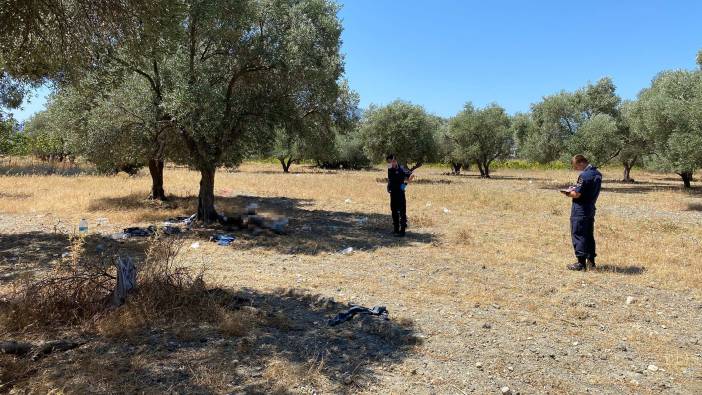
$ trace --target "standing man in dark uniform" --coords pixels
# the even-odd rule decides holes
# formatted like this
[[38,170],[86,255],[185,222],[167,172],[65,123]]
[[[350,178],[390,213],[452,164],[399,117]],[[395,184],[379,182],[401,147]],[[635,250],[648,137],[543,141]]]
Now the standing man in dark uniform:
[[571,234],[577,262],[566,267],[571,270],[584,271],[595,268],[596,246],[594,235],[594,225],[596,210],[596,203],[601,189],[602,175],[583,155],[575,155],[571,162],[574,169],[581,172],[576,185],[561,191],[566,196],[572,198],[571,223]]
[[404,237],[407,224],[405,191],[408,183],[413,177],[411,172],[398,164],[397,159],[394,154],[387,155],[388,173],[388,181],[387,190],[390,195],[392,217],[394,228],[394,235],[400,237]]

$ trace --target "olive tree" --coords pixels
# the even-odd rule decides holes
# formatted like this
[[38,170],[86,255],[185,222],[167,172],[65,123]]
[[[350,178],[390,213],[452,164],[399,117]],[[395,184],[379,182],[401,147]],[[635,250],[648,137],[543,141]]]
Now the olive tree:
[[269,154],[280,162],[284,172],[288,173],[291,165],[305,159],[329,159],[340,154],[335,152],[337,140],[340,135],[344,135],[357,128],[359,117],[358,103],[359,99],[358,94],[350,89],[347,82],[343,81],[338,87],[331,85],[330,95],[336,96],[336,100],[315,100],[311,102],[299,100],[291,100],[288,106],[282,106],[278,112],[281,120],[279,124],[274,127],[274,136]]
[[476,163],[483,178],[490,178],[490,166],[495,160],[507,157],[510,153],[513,140],[510,117],[503,108],[495,104],[489,105],[481,109],[476,109],[471,103],[467,103],[462,111],[451,120],[449,128],[449,134],[456,144],[461,156]]
[[5,155],[21,155],[26,154],[28,145],[26,134],[19,130],[19,124],[14,118],[1,115],[0,113],[0,156]]
[[46,161],[59,161],[76,156],[76,148],[73,144],[78,140],[74,134],[84,121],[89,107],[73,89],[67,89],[52,93],[48,98],[46,109],[33,115],[26,123],[25,130],[29,143],[30,152],[35,156]]
[[562,157],[568,139],[576,132],[581,120],[582,115],[578,108],[578,100],[573,93],[563,91],[553,95],[544,97],[542,101],[531,106],[531,118],[534,126],[524,130],[527,134],[520,136],[520,153],[526,158],[541,163],[546,163],[558,160]]
[[440,125],[435,117],[428,114],[423,107],[403,101],[397,100],[383,107],[371,106],[365,112],[360,126],[366,152],[371,160],[378,162],[384,159],[386,155],[393,153],[413,171],[432,159],[436,156],[436,144],[434,137]]
[[471,160],[462,156],[462,151],[457,148],[459,148],[455,140],[449,135],[449,121],[441,118],[436,118],[439,125],[435,137],[437,154],[437,159],[442,163],[449,165],[452,174],[459,175],[462,170],[469,170]]
[[702,71],[692,71],[680,70],[661,73],[654,79],[650,87],[642,91],[633,107],[631,116],[633,126],[645,134],[652,144],[654,152],[646,157],[646,165],[657,170],[674,172],[680,176],[686,188],[690,187],[694,172],[702,166],[702,99]]
[[[573,92],[563,91],[551,96],[544,97],[542,101],[532,105],[531,123],[519,118],[520,127],[516,130],[520,156],[543,163],[563,159],[568,159],[579,150],[589,152],[604,163],[616,157],[621,147],[620,137],[624,132],[613,133],[612,122],[619,128],[621,124],[619,120],[621,100],[616,94],[616,88],[610,78],[602,78],[594,84],[589,84]],[[599,134],[599,127],[604,127]]]
[[303,0],[291,1],[273,0],[255,1],[230,0],[220,1],[189,2],[175,19],[178,30],[172,55],[168,60],[173,71],[172,82],[165,90],[164,107],[188,153],[180,159],[198,170],[201,176],[198,198],[198,218],[208,223],[218,217],[214,204],[215,170],[220,166],[236,166],[247,153],[247,147],[263,139],[270,139],[273,126],[287,119],[287,109],[291,102],[325,104],[336,101],[343,67],[340,45],[341,24],[337,16],[338,5],[326,0]]

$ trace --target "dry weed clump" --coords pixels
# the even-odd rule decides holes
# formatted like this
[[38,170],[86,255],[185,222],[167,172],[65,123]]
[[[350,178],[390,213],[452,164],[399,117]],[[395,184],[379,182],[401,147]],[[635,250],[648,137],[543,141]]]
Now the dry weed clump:
[[16,287],[14,291],[1,307],[2,324],[7,331],[19,331],[31,327],[36,329],[43,328],[51,328],[64,324],[76,324],[103,311],[108,303],[107,299],[116,281],[113,268],[103,260],[83,260],[84,240],[79,237],[71,237],[70,252],[61,260],[43,277],[37,280],[27,279]]
[[329,379],[324,375],[325,363],[324,355],[319,355],[304,363],[299,363],[287,361],[279,358],[272,358],[268,363],[263,373],[263,378],[272,384],[271,392],[278,394],[287,394],[291,388],[308,387],[317,388],[329,385]]
[[127,335],[157,321],[210,321],[219,316],[219,301],[217,297],[208,293],[205,287],[202,270],[196,271],[177,262],[177,258],[182,242],[177,239],[156,236],[151,241],[144,260],[137,267],[137,287],[127,299],[125,305],[118,307],[111,305],[111,297],[117,281],[115,262],[115,257],[88,258],[83,252],[84,240],[79,237],[72,238],[69,255],[54,266],[53,270],[39,280],[28,280],[18,286],[0,308],[2,324],[8,332],[18,332],[28,329],[43,330],[65,326],[75,326],[95,324],[98,331],[104,335],[113,337]]
[[467,229],[460,229],[455,235],[455,241],[463,245],[471,245],[473,242],[473,238],[471,232]]

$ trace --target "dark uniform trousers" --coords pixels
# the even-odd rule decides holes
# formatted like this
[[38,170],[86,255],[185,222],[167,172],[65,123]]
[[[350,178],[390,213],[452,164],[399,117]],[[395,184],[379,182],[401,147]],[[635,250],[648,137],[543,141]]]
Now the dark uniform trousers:
[[593,260],[596,256],[596,245],[594,235],[594,216],[571,216],[571,231],[572,241],[576,257],[584,259],[589,259]]
[[392,216],[394,228],[397,229],[401,228],[404,229],[407,227],[406,204],[405,191],[392,191],[390,195],[390,199]]

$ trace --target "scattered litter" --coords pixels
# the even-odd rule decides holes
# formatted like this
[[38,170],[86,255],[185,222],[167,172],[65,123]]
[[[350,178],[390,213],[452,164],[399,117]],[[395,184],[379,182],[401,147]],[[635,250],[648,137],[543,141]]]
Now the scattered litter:
[[199,242],[196,242],[192,243],[190,247],[193,249],[198,249],[200,247],[200,243]]
[[345,255],[351,254],[354,250],[353,247],[348,247],[340,251],[340,254]]
[[68,252],[64,252],[61,256],[62,258],[66,258],[70,256],[70,253]]
[[110,236],[113,240],[123,240],[128,238],[129,236],[129,235],[123,232],[117,232],[119,233],[115,233]]
[[217,242],[218,245],[223,246],[229,246],[235,239],[235,237],[227,234],[218,234],[211,237],[209,241]]
[[427,202],[425,206],[428,207],[429,207],[433,204],[431,202]]
[[443,210],[443,212],[447,214],[451,212],[450,211],[449,209],[444,207]]
[[126,228],[122,231],[129,237],[145,237],[152,236],[155,232],[156,228],[152,225],[147,228],[139,227],[132,227]]
[[86,219],[81,219],[78,226],[79,233],[82,235],[86,235],[88,231],[88,223]]
[[659,369],[656,365],[650,364],[649,366],[648,364],[647,370],[652,371],[650,372],[655,372],[659,370]]
[[287,218],[286,217],[282,217],[273,221],[269,224],[269,229],[273,231],[274,233],[279,234],[283,234],[285,231],[285,229],[289,222]]
[[258,208],[258,205],[255,203],[250,203],[250,204],[246,206],[245,213],[245,214],[250,215],[255,215]]
[[197,218],[197,213],[190,216],[180,216],[166,219],[163,224],[165,226],[177,226],[184,225],[188,227],[191,227],[193,223]]
[[243,224],[242,219],[240,216],[230,217],[223,215],[219,215],[218,217],[218,221],[221,225],[229,227],[235,226],[239,226],[240,228],[242,224]]
[[368,218],[366,217],[359,217],[361,218],[356,218],[355,220],[357,224],[362,225],[366,224],[368,222]]
[[179,234],[182,232],[181,228],[174,226],[167,225],[162,228],[161,229],[162,232],[167,235],[174,235]]
[[634,297],[630,296],[628,296],[625,301],[626,305],[630,305],[636,302],[636,299]]
[[350,198],[346,198],[348,199],[345,199],[345,203],[352,203],[352,200]]
[[356,305],[352,305],[352,307],[347,310],[341,312],[334,318],[329,320],[328,323],[331,326],[335,326],[345,322],[351,319],[357,314],[380,316],[382,318],[388,320],[388,312],[385,306],[375,306],[371,309],[361,306]]

